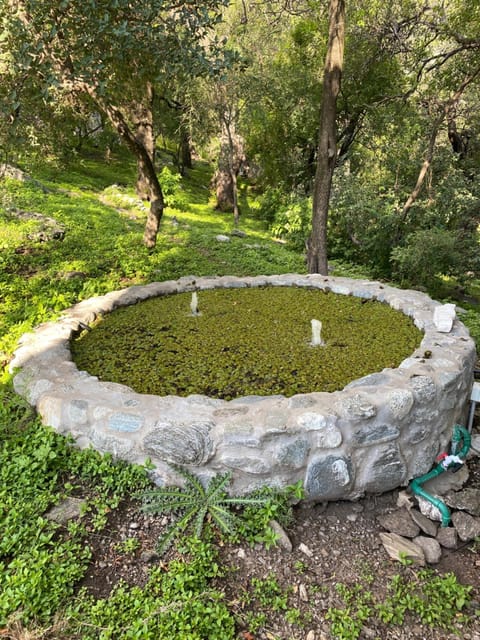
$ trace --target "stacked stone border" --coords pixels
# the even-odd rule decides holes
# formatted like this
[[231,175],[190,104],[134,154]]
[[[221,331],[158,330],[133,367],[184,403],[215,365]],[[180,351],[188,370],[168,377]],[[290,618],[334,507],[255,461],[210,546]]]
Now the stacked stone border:
[[[35,406],[44,423],[64,434],[71,434],[79,447],[91,447],[131,462],[143,463],[149,458],[156,467],[152,474],[158,484],[178,482],[175,465],[186,467],[204,480],[220,472],[232,471],[232,492],[242,494],[265,485],[280,487],[302,480],[308,500],[354,499],[366,493],[381,493],[406,484],[409,480],[429,471],[438,453],[448,448],[453,425],[464,420],[473,379],[475,346],[465,326],[457,318],[450,333],[439,333],[433,321],[433,310],[440,305],[421,292],[397,289],[377,282],[315,275],[290,274],[252,277],[183,277],[178,280],[135,286],[83,301],[66,311],[58,321],[42,325],[22,337],[11,364],[15,390]],[[150,297],[217,288],[261,287],[266,285],[311,287],[383,302],[411,317],[424,336],[418,349],[395,369],[387,369],[356,380],[339,392],[299,394],[289,398],[282,396],[248,396],[226,401],[194,394],[186,397],[142,395],[123,385],[101,381],[76,367],[71,358],[69,340],[99,316]]]

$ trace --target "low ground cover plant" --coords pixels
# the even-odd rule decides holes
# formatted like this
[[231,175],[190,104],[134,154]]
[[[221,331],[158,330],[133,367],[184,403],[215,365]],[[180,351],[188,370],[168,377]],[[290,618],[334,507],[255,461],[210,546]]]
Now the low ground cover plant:
[[[140,393],[184,396],[198,394],[228,400],[247,395],[284,395],[288,397],[300,393],[342,390],[349,382],[388,367],[396,367],[416,349],[423,336],[407,316],[383,303],[332,293],[304,287],[271,287],[201,290],[198,297],[202,315],[194,316],[188,313],[191,293],[156,297],[116,310],[96,322],[71,343],[72,357],[78,368],[104,380],[125,384]],[[323,345],[319,350],[311,347],[311,318],[321,318]]]
[[[117,506],[122,497],[149,484],[147,469],[114,461],[110,456],[103,456],[92,450],[80,451],[66,438],[45,427],[34,417],[31,409],[7,386],[0,386],[0,526],[2,533],[0,544],[0,624],[5,624],[9,617],[19,612],[23,621],[34,619],[46,622],[52,618],[56,612],[73,594],[76,583],[84,575],[91,556],[88,535],[105,524],[105,513]],[[77,493],[82,498],[85,521],[63,526],[45,516],[49,509],[66,497]]]

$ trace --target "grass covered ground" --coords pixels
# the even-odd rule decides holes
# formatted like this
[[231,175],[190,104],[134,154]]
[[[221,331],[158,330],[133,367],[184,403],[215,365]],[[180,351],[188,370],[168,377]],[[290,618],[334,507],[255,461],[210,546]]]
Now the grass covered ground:
[[[199,162],[183,181],[177,178],[173,169],[164,171],[162,176],[169,203],[155,250],[147,251],[141,244],[146,211],[133,192],[135,167],[120,154],[108,163],[93,155],[76,159],[68,168],[47,164],[32,171],[33,181],[1,180],[0,188],[0,508],[0,637],[21,639],[62,638],[143,639],[228,640],[237,636],[236,620],[218,587],[222,572],[215,546],[208,539],[201,542],[189,538],[169,564],[154,566],[146,586],[120,587],[109,598],[97,599],[77,588],[90,562],[93,545],[111,515],[126,499],[149,486],[147,469],[120,464],[93,451],[76,451],[66,439],[40,424],[32,410],[12,391],[7,365],[19,337],[39,323],[55,318],[63,309],[80,300],[130,285],[191,275],[248,275],[306,271],[303,257],[273,240],[261,219],[258,202],[244,186],[241,198],[242,214],[240,228],[246,236],[232,236],[230,242],[218,242],[215,236],[233,231],[233,216],[215,211],[208,186],[211,168]],[[45,517],[49,509],[68,496],[82,500],[82,517],[61,525]],[[54,219],[65,230],[63,239],[35,240],[42,220],[19,217],[19,212],[37,213]],[[477,311],[469,311],[471,328],[480,334],[480,323]],[[453,596],[464,593],[455,584],[451,589]],[[257,589],[262,596],[272,584]],[[335,637],[355,638],[354,633]]]

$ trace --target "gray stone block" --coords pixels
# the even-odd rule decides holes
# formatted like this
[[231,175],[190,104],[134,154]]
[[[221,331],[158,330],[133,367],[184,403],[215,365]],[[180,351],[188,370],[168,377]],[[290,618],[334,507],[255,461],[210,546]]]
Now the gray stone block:
[[81,499],[73,497],[67,497],[58,504],[51,508],[45,515],[46,519],[65,526],[69,520],[76,518],[80,518],[87,506],[87,503]]
[[456,530],[460,539],[465,542],[472,540],[480,536],[480,518],[476,518],[467,513],[460,511],[452,513],[452,523]]
[[406,433],[405,440],[408,444],[414,445],[418,444],[424,440],[431,435],[430,431],[424,425],[413,424],[404,432]]
[[435,383],[431,377],[422,375],[411,376],[411,386],[416,397],[421,403],[429,403],[435,400],[437,395],[437,391]]
[[406,474],[406,467],[404,462],[401,457],[398,447],[394,445],[388,445],[386,446],[380,446],[374,453],[367,464],[367,469],[364,474],[365,482],[365,491],[369,493],[381,493],[392,489],[401,485],[405,478]]
[[337,409],[340,415],[345,418],[353,421],[358,420],[362,420],[371,418],[375,416],[377,412],[377,408],[371,401],[369,398],[359,393],[357,393],[350,396],[346,396],[340,399],[337,404]]
[[425,556],[422,548],[411,540],[404,538],[394,533],[382,533],[379,534],[382,544],[390,557],[395,560],[404,561],[405,557],[411,559],[416,564],[423,566],[425,565]]
[[312,460],[307,469],[305,480],[305,491],[308,499],[317,500],[332,500],[337,499],[348,494],[353,484],[353,471],[350,459],[342,456],[327,455],[325,456],[318,456]]
[[115,457],[130,461],[131,461],[134,456],[134,442],[128,439],[118,438],[100,431],[93,430],[91,433],[90,438],[94,448],[104,453],[111,453]]
[[220,458],[221,463],[227,468],[241,471],[247,474],[258,475],[262,475],[269,474],[272,470],[272,465],[268,463],[268,461],[257,456],[227,454],[223,453]]
[[377,520],[381,526],[390,532],[395,533],[401,536],[409,538],[415,538],[420,532],[420,527],[414,521],[407,508],[400,508],[388,514],[378,516]]
[[146,436],[143,442],[144,449],[148,454],[174,464],[182,464],[201,465],[206,463],[213,454],[213,444],[210,434],[213,424],[208,422],[199,422],[187,424],[165,425],[161,428],[157,427]]
[[305,466],[306,461],[310,448],[310,442],[305,438],[298,437],[282,444],[274,455],[275,461],[281,466],[293,469],[300,469]]
[[108,423],[108,427],[113,430],[116,431],[132,433],[141,429],[144,423],[144,417],[141,415],[122,412],[116,412],[110,416]]
[[434,465],[434,461],[440,449],[438,438],[432,433],[431,439],[423,441],[421,447],[419,444],[406,446],[403,442],[402,447],[403,455],[408,468],[407,479],[409,480],[414,479],[429,472]]
[[84,400],[78,399],[73,399],[68,407],[68,414],[70,419],[74,424],[79,425],[83,425],[87,424],[88,420],[88,402]]
[[315,405],[315,400],[310,395],[306,394],[300,394],[291,397],[288,402],[288,406],[292,409],[298,409],[307,408],[311,407]]
[[380,444],[394,440],[398,438],[400,434],[399,430],[396,426],[390,425],[371,425],[367,424],[355,431],[352,439],[353,443],[359,446],[371,446]]
[[423,532],[429,536],[434,537],[437,535],[438,528],[438,524],[434,522],[415,509],[410,509],[410,515],[412,519],[420,528]]
[[435,564],[440,561],[442,556],[442,552],[441,547],[438,541],[434,538],[422,536],[418,536],[413,539],[413,542],[419,546],[423,551],[426,562],[430,564]]
[[440,545],[445,548],[450,549],[456,549],[458,546],[458,535],[456,530],[452,527],[440,527],[437,532],[436,538]]
[[386,403],[392,414],[395,419],[400,420],[407,416],[412,408],[414,403],[414,398],[412,393],[407,389],[397,389],[387,394]]
[[480,517],[480,489],[477,489],[470,487],[457,492],[451,492],[446,495],[444,499],[445,503],[450,507],[459,510],[465,511],[473,516]]

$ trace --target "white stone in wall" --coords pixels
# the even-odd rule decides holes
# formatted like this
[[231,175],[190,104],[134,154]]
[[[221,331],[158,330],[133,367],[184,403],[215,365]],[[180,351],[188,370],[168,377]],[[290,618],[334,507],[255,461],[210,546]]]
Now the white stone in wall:
[[455,304],[448,303],[440,306],[437,306],[434,310],[433,317],[433,321],[437,330],[443,333],[448,333],[451,331],[456,315],[455,308]]
[[97,405],[93,410],[93,417],[95,421],[97,421],[101,422],[106,418],[112,413],[111,409],[105,406],[99,405]]
[[412,408],[414,403],[414,397],[410,390],[402,389],[397,389],[388,393],[386,397],[386,402],[394,418],[400,420],[407,416]]
[[297,423],[301,430],[307,432],[313,432],[313,440],[316,447],[321,448],[337,448],[342,442],[342,433],[335,425],[331,423],[331,416],[328,420],[325,416],[310,412],[306,412],[298,417]]
[[66,433],[69,429],[69,425],[63,420],[62,411],[62,407],[64,400],[61,396],[57,397],[45,394],[39,399],[37,406],[37,411],[42,417],[43,422],[51,427],[60,433]]
[[303,430],[307,431],[325,429],[327,426],[327,418],[323,415],[316,413],[310,412],[306,412],[297,417],[297,422],[298,426]]
[[342,397],[337,404],[337,409],[340,414],[341,415],[351,420],[358,420],[367,419],[375,416],[377,412],[376,408],[368,398],[363,396],[362,394],[357,393],[350,396]]

